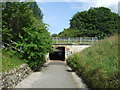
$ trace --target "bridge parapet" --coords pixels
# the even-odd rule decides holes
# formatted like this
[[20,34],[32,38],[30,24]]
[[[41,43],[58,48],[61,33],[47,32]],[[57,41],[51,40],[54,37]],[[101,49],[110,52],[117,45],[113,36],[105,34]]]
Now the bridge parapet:
[[53,44],[92,44],[97,41],[98,41],[98,38],[96,37],[79,37],[69,38],[71,37],[67,38],[69,37],[65,38],[57,37],[52,37],[52,40]]

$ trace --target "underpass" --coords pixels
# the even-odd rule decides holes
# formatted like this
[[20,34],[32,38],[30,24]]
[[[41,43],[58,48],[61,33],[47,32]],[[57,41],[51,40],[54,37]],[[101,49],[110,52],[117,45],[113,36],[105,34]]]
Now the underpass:
[[78,45],[74,44],[76,45],[72,44],[73,45],[66,44],[68,45],[64,44],[60,45],[62,44],[54,44],[53,46],[52,44],[53,50],[53,52],[52,53],[48,53],[46,56],[46,62],[50,61],[51,60],[57,60],[66,61],[67,57],[77,52],[79,52],[85,49],[86,48],[90,47],[92,45],[79,45],[81,44]]
[[66,63],[66,61],[67,57],[75,53],[76,52],[80,52],[86,48],[90,47],[93,43],[91,44],[76,44],[56,43],[52,45],[53,49],[53,52],[46,55],[46,59],[47,65],[42,71],[38,72],[34,72],[28,77],[18,84],[15,88],[85,88],[85,90],[87,90],[87,89],[86,85],[82,82],[82,79],[75,74],[71,69],[69,69]]

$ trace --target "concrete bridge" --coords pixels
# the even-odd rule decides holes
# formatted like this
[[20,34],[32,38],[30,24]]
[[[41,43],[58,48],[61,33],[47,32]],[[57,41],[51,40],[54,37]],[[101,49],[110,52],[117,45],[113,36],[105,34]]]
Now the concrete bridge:
[[59,60],[66,61],[66,58],[71,55],[75,53],[75,52],[79,52],[85,49],[86,48],[90,47],[92,45],[90,44],[54,44],[52,45],[53,49],[53,53],[51,53],[47,54],[46,60]]
[[53,48],[53,53],[49,53],[47,56],[47,60],[60,60],[65,61],[67,57],[76,52],[79,52],[85,49],[86,48],[90,47],[91,45],[98,41],[98,38],[96,37],[77,37],[69,38],[71,37],[67,38],[56,37],[52,37],[53,46],[52,44]]
[[[65,61],[67,57],[71,55],[76,52],[79,52],[85,49],[86,48],[90,47],[91,45],[98,41],[98,38],[96,37],[81,37],[67,38],[53,37],[52,40],[53,46],[52,44],[53,49],[53,53],[48,53],[46,56],[46,62],[48,62],[50,60],[60,60]],[[19,48],[21,49],[18,49],[14,47],[12,47],[13,49],[18,51],[22,51],[22,47]],[[16,44],[17,44],[16,42],[10,41],[11,43]],[[10,45],[6,43],[4,44],[10,47]]]

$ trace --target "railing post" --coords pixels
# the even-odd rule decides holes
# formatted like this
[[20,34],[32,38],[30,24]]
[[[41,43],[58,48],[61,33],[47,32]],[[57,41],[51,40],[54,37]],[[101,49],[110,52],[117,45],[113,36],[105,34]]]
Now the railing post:
[[81,45],[81,41],[82,37],[80,37],[80,43]]
[[92,45],[93,43],[93,36],[92,38]]
[[70,43],[70,36],[68,39],[68,43]]
[[56,36],[56,44],[58,44],[58,40]]

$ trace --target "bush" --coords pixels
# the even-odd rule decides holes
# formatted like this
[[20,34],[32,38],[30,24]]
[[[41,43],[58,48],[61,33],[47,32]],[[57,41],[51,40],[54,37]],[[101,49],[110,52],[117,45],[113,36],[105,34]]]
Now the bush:
[[[38,6],[36,2],[6,2],[2,3],[2,33],[3,38],[2,39],[4,45],[6,43],[10,45],[10,47],[14,47],[18,49],[21,48],[22,48],[20,52],[17,53],[20,53],[22,59],[26,59],[29,66],[33,69],[34,69],[41,65],[45,60],[45,54],[46,54],[51,51],[52,43],[50,36],[50,34],[48,31],[47,27],[45,23],[43,23],[43,14],[39,7]],[[15,44],[10,41],[16,42],[16,44]]]
[[[45,62],[45,54],[46,54],[51,50],[52,42],[51,44],[51,39],[49,34],[45,28],[42,29],[44,30],[39,29],[36,31],[29,32],[28,33],[28,28],[24,28],[24,31],[26,31],[25,33],[25,37],[21,37],[21,39],[25,42],[19,42],[19,45],[18,43],[17,47],[21,47],[22,46],[23,48],[21,54],[23,59],[24,57],[27,61],[26,64],[27,62],[29,66],[33,69],[35,69],[40,66]],[[30,29],[29,31],[31,31],[31,27]]]

